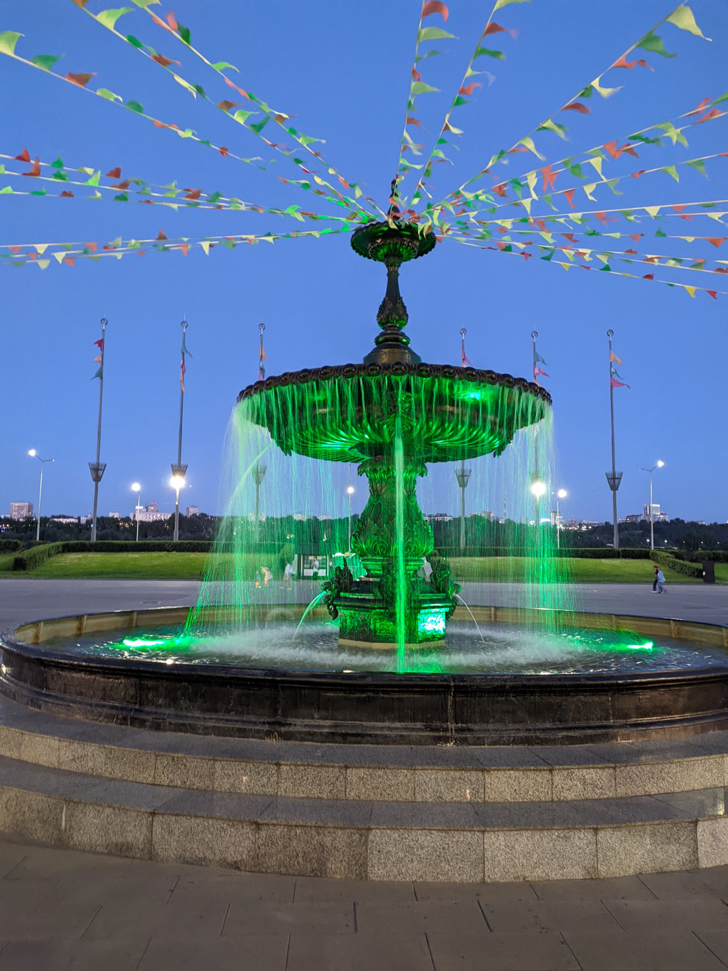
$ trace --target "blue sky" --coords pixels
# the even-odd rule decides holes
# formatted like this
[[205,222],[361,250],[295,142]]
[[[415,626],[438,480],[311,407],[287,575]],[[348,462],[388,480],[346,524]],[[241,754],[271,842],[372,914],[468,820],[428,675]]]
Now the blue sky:
[[[187,501],[216,512],[223,434],[236,394],[257,377],[258,322],[265,320],[268,373],[359,360],[372,347],[385,273],[352,253],[346,235],[202,252],[158,254],[57,267],[0,267],[2,379],[0,390],[0,511],[15,500],[36,500],[38,468],[26,449],[57,459],[45,478],[44,511],[86,514],[93,498],[87,463],[94,458],[97,394],[93,361],[100,316],[108,317],[103,459],[109,464],[100,497],[100,511],[131,509],[130,482],[143,482],[144,498],[172,510],[168,465],[176,458],[180,319],[187,315],[189,349],[184,460],[189,464]],[[617,391],[618,467],[624,471],[619,511],[637,511],[646,499],[648,478],[636,469],[662,458],[667,464],[655,480],[655,497],[672,516],[722,521],[728,517],[725,487],[728,463],[724,440],[728,300],[627,279],[472,249],[447,241],[426,259],[402,270],[412,344],[426,361],[459,363],[459,329],[468,327],[468,356],[476,366],[531,376],[531,330],[537,329],[554,402],[560,483],[570,492],[566,514],[603,520],[612,514],[604,473],[610,462],[606,329],[612,326],[622,377],[632,388]],[[301,130],[326,139],[325,157],[384,204],[396,166],[420,5],[418,0],[292,3],[177,0],[173,10],[204,54],[239,66],[239,82],[291,115]],[[441,166],[432,180],[443,196],[481,168],[493,152],[514,143],[575,94],[672,9],[669,0],[613,0],[600,4],[563,0],[535,0],[498,11],[498,22],[519,32],[516,40],[499,33],[507,59],[486,64],[495,79],[457,118],[465,132],[455,167]],[[135,115],[4,57],[0,59],[2,153],[63,159],[67,167],[122,168],[124,176],[214,190],[268,206],[315,205],[299,188],[282,185],[274,174],[297,178],[296,169],[282,156],[264,173],[155,128]],[[62,71],[98,72],[93,82],[141,102],[150,114],[176,122],[245,156],[271,151],[209,104],[194,100],[160,69],[96,24],[68,0],[2,0],[0,30],[22,31],[19,55],[65,54]],[[614,71],[604,83],[624,86],[609,100],[592,99],[589,118],[569,112],[569,146],[546,134],[539,143],[550,162],[679,114],[727,90],[728,7],[720,0],[700,0],[690,6],[711,44],[667,25],[660,32],[676,59],[648,56],[656,70]],[[158,209],[134,204],[2,196],[0,244],[155,237],[161,227],[168,237],[278,231],[298,225],[254,213]],[[426,80],[443,92],[418,99],[419,116],[428,131],[437,131],[493,3],[452,0],[445,56],[426,61]],[[690,170],[677,184],[665,173],[629,181],[623,197],[602,196],[580,208],[650,205],[728,198],[727,159],[708,163],[708,180]],[[221,99],[230,95],[223,81],[136,10],[119,24],[183,63],[184,75]],[[728,150],[725,119],[692,130],[689,147],[646,148],[640,159],[615,162],[620,173]],[[723,228],[703,218],[688,225],[675,218],[635,229],[719,236]],[[720,276],[661,270],[661,277],[728,291]],[[728,243],[719,250],[676,241],[669,253],[728,259]],[[529,170],[532,158],[517,154],[502,178]]]

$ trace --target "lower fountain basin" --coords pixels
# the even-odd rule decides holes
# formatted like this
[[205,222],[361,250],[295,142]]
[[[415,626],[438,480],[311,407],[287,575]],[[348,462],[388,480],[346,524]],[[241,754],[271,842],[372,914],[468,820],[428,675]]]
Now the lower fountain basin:
[[660,619],[475,606],[473,622],[457,611],[445,643],[406,653],[406,672],[396,652],[360,650],[340,643],[333,627],[322,623],[324,611],[314,611],[314,624],[292,637],[305,605],[251,606],[248,629],[227,637],[188,636],[178,633],[188,616],[187,607],[107,613],[39,621],[1,635],[0,692],[20,702],[70,717],[171,731],[306,741],[403,744],[530,744],[573,743],[685,735],[728,727],[728,628]]

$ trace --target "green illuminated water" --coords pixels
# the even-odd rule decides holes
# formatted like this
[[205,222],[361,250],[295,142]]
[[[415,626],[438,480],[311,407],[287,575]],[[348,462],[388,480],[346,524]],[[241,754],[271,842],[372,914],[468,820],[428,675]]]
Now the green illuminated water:
[[[415,673],[468,674],[519,674],[542,675],[606,673],[627,674],[723,667],[728,664],[726,651],[667,638],[652,640],[628,631],[573,629],[558,631],[506,624],[481,624],[478,631],[472,623],[452,620],[444,645],[424,645],[408,654],[408,671]],[[296,623],[272,621],[221,634],[215,629],[188,636],[172,629],[109,631],[102,637],[90,634],[71,644],[64,638],[57,642],[65,651],[89,658],[108,658],[150,661],[166,665],[185,664],[202,665],[219,664],[258,668],[344,672],[399,672],[397,650],[350,649],[339,642],[336,624],[323,622],[318,618],[296,633]]]
[[[224,514],[185,633],[243,631],[256,617],[255,602],[260,591],[268,602],[291,602],[302,580],[313,579],[317,560],[319,581],[331,579],[336,565],[351,564],[353,576],[364,575],[349,595],[333,599],[343,637],[357,645],[372,638],[395,647],[396,671],[412,670],[422,652],[415,641],[442,639],[447,615],[452,612],[458,576],[460,488],[454,472],[464,463],[471,473],[466,491],[465,556],[486,546],[524,557],[527,566],[520,607],[556,608],[544,611],[544,630],[558,630],[558,610],[574,607],[561,560],[555,556],[555,532],[538,520],[549,517],[557,484],[553,470],[553,425],[550,407],[540,398],[517,387],[474,383],[458,377],[394,374],[302,380],[262,391],[237,403],[228,428],[221,491]],[[532,491],[533,482],[543,483],[546,492],[539,500]],[[294,567],[293,582],[283,580],[287,561]],[[379,606],[373,613],[360,606],[374,597]],[[350,523],[348,483],[354,483]]]

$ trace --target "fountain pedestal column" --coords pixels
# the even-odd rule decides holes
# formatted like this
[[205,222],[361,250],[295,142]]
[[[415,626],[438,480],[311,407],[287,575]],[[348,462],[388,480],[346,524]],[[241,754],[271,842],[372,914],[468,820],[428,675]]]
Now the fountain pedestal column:
[[440,640],[445,637],[446,623],[455,606],[454,596],[459,588],[451,582],[447,564],[436,561],[428,581],[419,575],[425,557],[433,552],[434,542],[431,526],[424,518],[417,502],[416,479],[428,471],[423,463],[400,457],[399,464],[392,454],[368,459],[359,466],[359,474],[367,477],[369,484],[369,499],[352,536],[352,549],[360,558],[367,572],[365,577],[355,581],[348,569],[339,570],[327,588],[326,602],[332,615],[339,619],[339,637],[341,641],[373,647],[392,647]]

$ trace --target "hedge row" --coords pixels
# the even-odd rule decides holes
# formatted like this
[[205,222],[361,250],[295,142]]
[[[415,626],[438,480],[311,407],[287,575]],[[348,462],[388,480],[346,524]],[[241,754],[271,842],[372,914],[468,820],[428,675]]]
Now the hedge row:
[[213,543],[208,540],[187,540],[175,542],[168,540],[142,540],[138,542],[118,540],[101,540],[93,543],[87,540],[80,541],[65,541],[61,543],[64,553],[96,552],[101,553],[150,552],[194,552],[207,553],[212,549]]
[[23,547],[23,543],[17,539],[0,539],[0,553],[9,553],[18,551]]
[[[571,548],[548,549],[548,555],[570,558],[617,559],[650,559],[650,553],[649,549],[639,549],[621,548],[616,550],[610,547],[598,548]],[[447,558],[464,557],[490,557],[535,556],[536,552],[533,547],[525,548],[491,547],[464,547],[466,548],[438,546],[437,550],[440,555]]]
[[652,551],[650,558],[660,566],[671,570],[685,576],[693,578],[701,579],[703,575],[702,565],[697,563],[687,562],[669,553],[662,551]]
[[36,546],[21,553],[14,557],[12,565],[12,571],[27,571],[34,570],[44,562],[58,555],[63,552],[64,543],[57,543],[45,544]]

